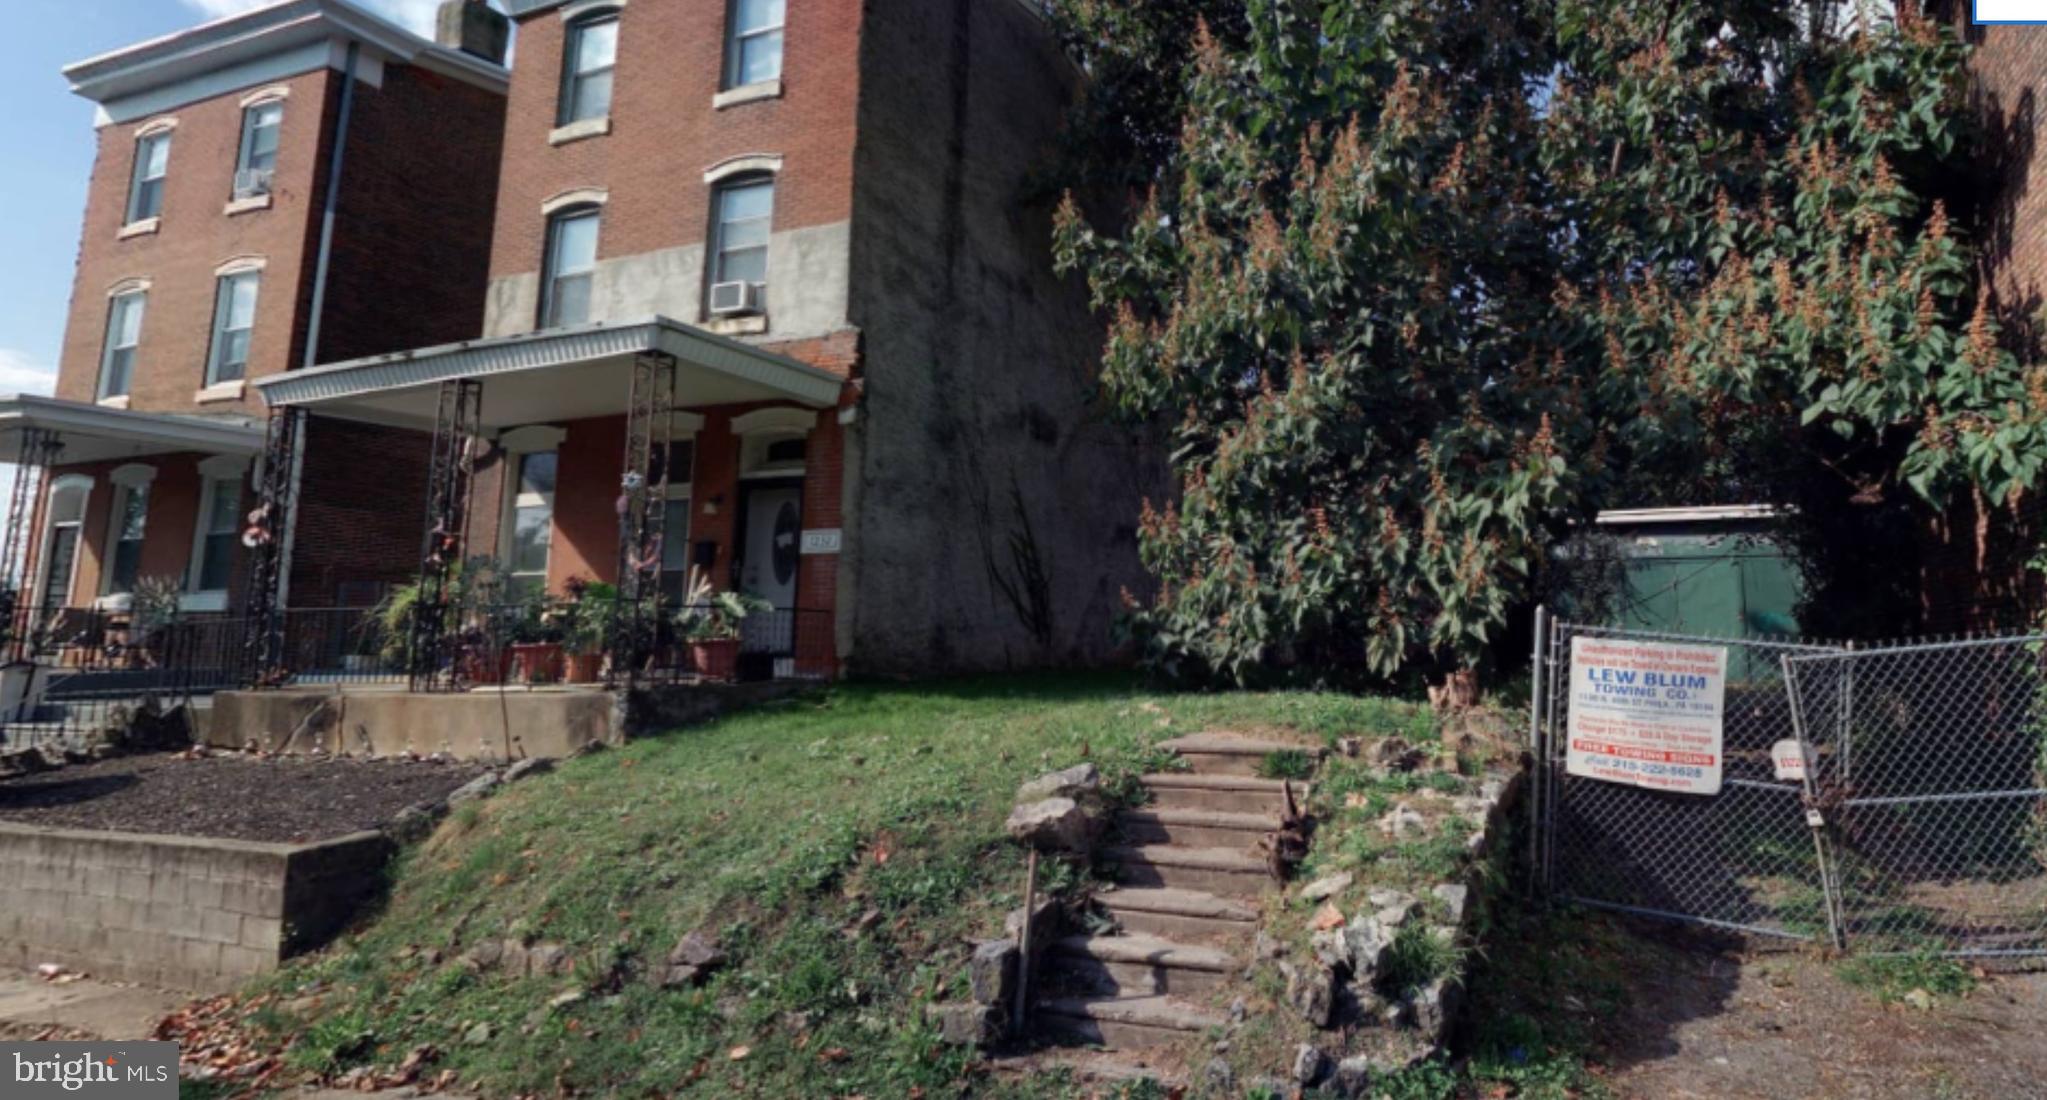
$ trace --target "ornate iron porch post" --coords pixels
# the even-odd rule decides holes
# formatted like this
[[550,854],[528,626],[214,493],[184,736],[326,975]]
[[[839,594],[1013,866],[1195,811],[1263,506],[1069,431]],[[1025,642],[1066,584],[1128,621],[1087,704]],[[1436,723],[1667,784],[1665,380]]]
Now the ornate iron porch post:
[[284,406],[271,409],[267,423],[265,448],[257,491],[258,505],[249,515],[242,541],[249,554],[245,628],[243,677],[253,687],[279,686],[288,675],[284,651],[284,610],[281,599],[284,580],[283,548],[293,511],[297,480],[296,464],[307,411],[300,407]]
[[622,665],[626,686],[631,687],[657,644],[660,621],[660,580],[669,471],[673,464],[673,411],[676,393],[677,361],[673,356],[649,351],[635,357],[632,368],[625,447],[618,506],[620,530],[617,577],[620,605],[613,621],[611,678],[616,681]]
[[0,623],[5,623],[8,658],[18,660],[26,654],[35,611],[31,605],[30,558],[29,547],[34,538],[34,520],[42,501],[49,470],[64,446],[58,434],[47,429],[26,428],[22,432],[17,469],[8,506],[4,543],[0,545]]
[[430,465],[417,594],[411,619],[408,652],[409,687],[414,691],[431,691],[437,684],[445,663],[451,684],[460,678],[448,647],[453,616],[460,610],[451,606],[450,579],[464,561],[466,526],[474,481],[475,441],[480,425],[482,383],[471,378],[446,381],[440,387]]

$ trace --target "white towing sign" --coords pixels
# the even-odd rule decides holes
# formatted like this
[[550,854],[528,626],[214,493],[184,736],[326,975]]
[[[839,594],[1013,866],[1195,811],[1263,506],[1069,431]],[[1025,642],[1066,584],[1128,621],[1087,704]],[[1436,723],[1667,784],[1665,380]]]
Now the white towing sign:
[[1718,795],[1722,784],[1727,651],[1725,647],[1581,636],[1572,638],[1566,767],[1567,774],[1641,787],[1697,795]]

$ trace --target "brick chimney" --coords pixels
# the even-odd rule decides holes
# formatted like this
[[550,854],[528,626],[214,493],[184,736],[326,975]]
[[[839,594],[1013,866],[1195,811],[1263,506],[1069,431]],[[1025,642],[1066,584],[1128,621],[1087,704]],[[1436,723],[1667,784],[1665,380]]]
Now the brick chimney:
[[494,64],[503,65],[506,59],[510,33],[510,18],[491,7],[486,0],[444,0],[437,13],[435,41],[440,45],[467,53]]

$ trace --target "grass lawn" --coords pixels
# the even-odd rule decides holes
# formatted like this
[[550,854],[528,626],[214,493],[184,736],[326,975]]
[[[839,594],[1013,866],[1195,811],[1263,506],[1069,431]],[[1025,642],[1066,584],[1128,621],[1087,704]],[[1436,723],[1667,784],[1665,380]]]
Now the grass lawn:
[[[357,934],[259,988],[247,1025],[299,1068],[331,1074],[361,1065],[391,1066],[422,1045],[435,1047],[429,1074],[455,1070],[459,1088],[494,1095],[566,1091],[729,1097],[1062,1096],[1062,1081],[976,1081],[965,1055],[939,1046],[919,1011],[930,1000],[964,999],[968,941],[1000,934],[1003,912],[1020,904],[1024,860],[1000,829],[1018,783],[1044,771],[1091,759],[1115,783],[1159,765],[1156,741],[1209,727],[1291,729],[1330,739],[1355,733],[1435,737],[1426,709],[1381,699],[1314,693],[1159,694],[1123,677],[1037,677],[894,685],[857,684],[583,758],[460,811],[397,866],[387,910]],[[476,943],[506,939],[562,944],[574,956],[573,973],[540,978],[474,971],[459,958]],[[657,991],[645,976],[686,932],[716,931],[733,960],[700,989]]]

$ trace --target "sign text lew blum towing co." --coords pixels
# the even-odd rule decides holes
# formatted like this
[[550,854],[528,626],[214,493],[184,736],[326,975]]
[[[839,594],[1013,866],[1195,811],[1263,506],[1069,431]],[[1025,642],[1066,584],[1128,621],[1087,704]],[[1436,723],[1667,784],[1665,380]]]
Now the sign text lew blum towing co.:
[[1588,637],[1573,638],[1566,769],[1568,774],[1674,792],[1714,796],[1721,788],[1723,764],[1723,723],[1727,654],[1724,647]]

